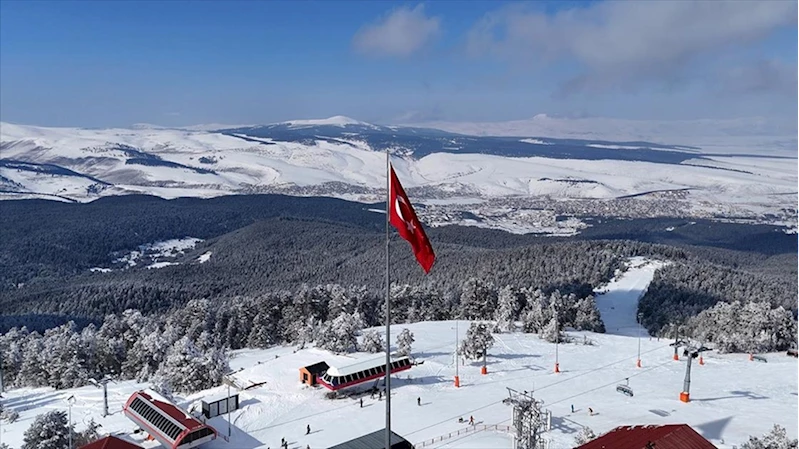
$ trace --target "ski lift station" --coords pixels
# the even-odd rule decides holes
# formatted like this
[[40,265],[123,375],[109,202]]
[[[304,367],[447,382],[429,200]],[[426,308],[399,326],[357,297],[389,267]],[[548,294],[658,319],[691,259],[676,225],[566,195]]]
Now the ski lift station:
[[189,449],[213,440],[217,437],[217,432],[211,427],[201,422],[166,399],[152,392],[138,391],[131,395],[123,408],[124,415],[144,430],[151,436],[167,448],[178,449]]
[[[301,383],[313,386],[318,384],[332,391],[337,391],[360,385],[366,382],[379,379],[385,377],[386,359],[384,355],[379,357],[356,362],[350,365],[340,367],[330,366],[325,362],[320,362],[299,369]],[[409,357],[391,354],[391,375],[409,369],[415,364]]]

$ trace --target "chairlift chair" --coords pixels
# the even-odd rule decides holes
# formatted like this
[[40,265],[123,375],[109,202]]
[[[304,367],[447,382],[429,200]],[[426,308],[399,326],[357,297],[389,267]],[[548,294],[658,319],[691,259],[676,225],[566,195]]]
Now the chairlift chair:
[[633,397],[634,395],[633,389],[629,386],[629,378],[625,378],[626,383],[624,384],[618,384],[616,387],[616,391],[621,393],[629,397]]

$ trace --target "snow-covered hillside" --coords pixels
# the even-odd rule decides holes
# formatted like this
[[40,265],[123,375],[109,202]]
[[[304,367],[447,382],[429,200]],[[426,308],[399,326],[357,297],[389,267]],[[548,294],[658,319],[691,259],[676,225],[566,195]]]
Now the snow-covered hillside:
[[[392,145],[393,128],[375,127],[342,116],[325,120],[287,122],[274,128],[275,136],[298,132],[306,133],[289,137],[254,137],[255,131],[210,132],[155,128],[121,129],[48,128],[0,123],[0,198],[40,197],[85,202],[102,196],[143,193],[169,198],[183,196],[206,197],[245,193],[277,193],[333,196],[365,202],[381,201],[386,157],[372,146],[377,138],[381,145]],[[414,189],[414,202],[445,199],[454,205],[466,198],[549,198],[557,200],[607,200],[662,192],[679,192],[681,202],[675,209],[686,213],[735,217],[777,215],[795,207],[797,178],[796,155],[779,158],[728,155],[716,156],[680,150],[650,149],[621,145],[560,143],[556,145],[539,145],[540,140],[482,141],[461,139],[471,145],[469,152],[450,150],[417,154],[396,142],[393,162],[405,188]],[[514,157],[501,155],[503,146],[514,142],[528,148],[562,148],[565,153],[548,156]],[[495,154],[480,154],[474,145],[489,145]],[[339,134],[334,138],[312,134],[332,129]],[[341,134],[341,127],[359,132]],[[591,153],[605,151],[610,159]],[[443,137],[428,137],[440,144]],[[563,158],[574,151],[575,158]]]
[[[651,280],[655,263],[636,258],[628,271],[602,289],[597,302],[610,326],[608,334],[569,332],[578,343],[558,345],[561,374],[554,373],[555,346],[528,334],[495,334],[496,342],[488,356],[488,375],[480,375],[480,362],[459,365],[461,388],[453,387],[455,322],[428,322],[394,326],[393,333],[407,326],[414,334],[413,356],[422,363],[396,377],[392,384],[392,429],[420,447],[511,449],[511,437],[501,429],[511,424],[511,408],[502,403],[508,388],[531,391],[552,414],[552,430],[544,434],[554,448],[572,448],[575,434],[585,425],[599,434],[623,424],[687,423],[721,449],[744,442],[748,435],[767,433],[775,422],[787,428],[789,436],[797,437],[797,359],[780,354],[764,354],[769,363],[749,362],[747,356],[705,353],[705,366],[693,365],[690,403],[679,402],[686,361],[672,361],[670,342],[647,337],[641,339],[642,369],[635,366],[638,339],[622,329],[634,320],[635,302]],[[266,350],[243,350],[235,352],[231,364],[236,382],[241,387],[264,382],[263,386],[240,392],[242,408],[232,414],[232,437],[229,444],[221,438],[203,447],[248,449],[278,446],[281,438],[287,438],[290,448],[324,448],[384,427],[384,402],[365,394],[363,409],[356,398],[326,400],[324,390],[301,385],[298,378],[298,368],[323,360],[334,366],[375,356],[363,353],[336,355],[313,348],[278,347]],[[144,442],[141,434],[131,435],[136,426],[121,414],[121,407],[132,392],[148,386],[128,381],[109,385],[111,415],[102,419],[102,391],[92,386],[69,390],[35,389],[8,390],[2,403],[20,413],[20,420],[12,424],[3,423],[1,441],[15,448],[21,446],[23,432],[36,415],[54,409],[67,410],[65,399],[73,394],[77,400],[71,411],[79,429],[92,417],[102,425],[101,431],[123,434],[149,448],[154,442]],[[188,409],[202,398],[225,393],[225,386],[178,399]],[[632,398],[617,393],[614,387],[627,379],[635,394]],[[222,434],[227,435],[227,420],[222,416],[209,421]],[[474,432],[457,418],[475,416]],[[459,322],[462,339],[469,323]],[[306,424],[311,426],[311,435],[305,435]],[[584,337],[594,344],[582,345]],[[596,412],[589,417],[589,406]]]

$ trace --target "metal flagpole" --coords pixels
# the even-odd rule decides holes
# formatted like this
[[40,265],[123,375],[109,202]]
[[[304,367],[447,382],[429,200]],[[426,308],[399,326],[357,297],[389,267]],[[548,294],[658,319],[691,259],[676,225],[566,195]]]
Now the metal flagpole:
[[391,449],[391,408],[390,404],[391,400],[390,381],[391,369],[390,346],[391,342],[390,337],[390,323],[391,319],[390,300],[390,267],[389,238],[390,212],[391,205],[390,202],[391,197],[390,192],[390,173],[390,160],[389,151],[387,147],[386,152],[386,185],[387,189],[386,194],[386,239],[385,243],[386,255],[386,298],[385,309],[386,331],[386,358],[385,375],[386,397],[385,409],[386,415],[385,444],[385,449]]

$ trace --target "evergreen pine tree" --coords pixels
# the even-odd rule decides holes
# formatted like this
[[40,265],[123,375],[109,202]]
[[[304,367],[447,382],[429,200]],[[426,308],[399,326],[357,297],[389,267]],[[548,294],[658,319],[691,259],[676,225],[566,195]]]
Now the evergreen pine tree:
[[23,444],[21,449],[63,449],[68,447],[69,443],[69,435],[72,430],[68,427],[67,413],[59,410],[55,410],[36,416],[32,425],[23,433]]
[[366,352],[373,353],[384,352],[384,345],[382,336],[375,330],[370,330],[364,333],[360,347],[361,350]]
[[397,353],[402,356],[410,356],[414,339],[413,333],[409,331],[410,330],[404,327],[397,337]]

